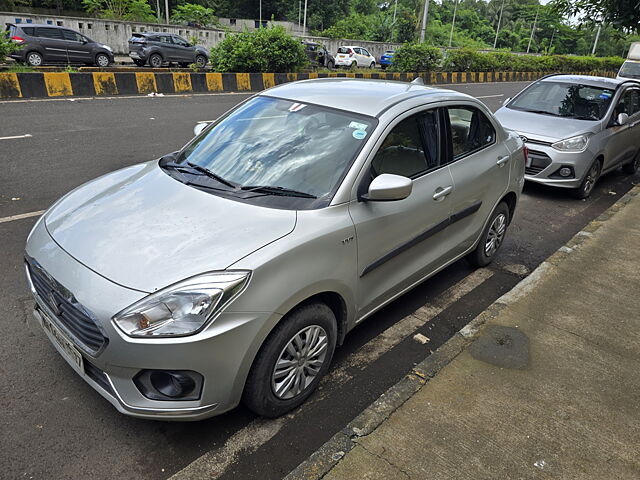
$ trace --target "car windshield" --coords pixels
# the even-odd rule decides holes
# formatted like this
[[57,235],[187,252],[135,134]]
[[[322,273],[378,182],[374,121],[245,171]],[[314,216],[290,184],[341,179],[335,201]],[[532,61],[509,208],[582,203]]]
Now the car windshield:
[[619,76],[629,78],[636,78],[640,79],[640,62],[634,62],[626,61],[622,66],[618,74]]
[[349,48],[343,47],[339,47],[337,51],[338,54],[347,54],[351,53],[351,49]]
[[282,193],[285,189],[319,199],[329,198],[373,129],[375,119],[328,108],[285,100],[266,97],[256,97],[237,109],[213,127],[206,130],[182,151],[176,163],[203,167],[225,181],[235,186],[237,191],[256,190],[259,186],[264,195]]
[[508,108],[555,116],[587,120],[599,120],[606,114],[614,93],[613,89],[564,82],[542,81],[533,85],[508,104]]

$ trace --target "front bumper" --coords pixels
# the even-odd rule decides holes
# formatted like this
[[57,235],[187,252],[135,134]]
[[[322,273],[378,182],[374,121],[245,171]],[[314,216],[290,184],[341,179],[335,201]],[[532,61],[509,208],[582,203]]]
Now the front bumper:
[[[29,275],[30,286],[36,300],[34,316],[41,326],[45,315],[77,349],[81,356],[84,368],[80,367],[63,346],[48,329],[44,329],[51,342],[61,355],[80,376],[122,413],[136,417],[171,420],[197,420],[222,413],[236,406],[239,402],[249,368],[259,346],[263,328],[280,315],[260,312],[241,313],[223,312],[206,328],[198,334],[186,337],[143,339],[127,337],[111,322],[111,317],[123,308],[143,297],[146,293],[125,288],[106,279],[79,263],[53,242],[40,219],[27,241],[27,256],[37,261],[39,267],[71,293],[85,309],[91,312],[108,340],[100,351],[92,353],[74,337],[51,309],[48,302],[38,295]],[[204,379],[200,396],[197,400],[153,400],[145,397],[133,380],[142,370],[186,370],[198,372]]]
[[[564,188],[578,188],[596,156],[597,155],[588,148],[582,152],[562,152],[555,149],[549,145],[544,144],[527,142],[526,145],[529,150],[529,158],[531,163],[528,163],[525,172],[525,180],[546,185]],[[570,167],[575,174],[569,178],[562,178],[557,172],[563,167]]]

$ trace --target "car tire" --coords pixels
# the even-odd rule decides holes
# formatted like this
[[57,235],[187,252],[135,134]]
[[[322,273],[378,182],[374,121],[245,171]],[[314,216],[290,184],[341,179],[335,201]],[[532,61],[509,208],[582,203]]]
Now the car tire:
[[40,53],[35,51],[30,51],[32,52],[28,52],[25,56],[25,60],[26,64],[33,67],[37,67],[42,65],[43,63],[43,57]]
[[466,257],[470,264],[476,267],[483,267],[492,262],[504,240],[510,220],[510,211],[508,205],[504,202],[500,202],[492,213],[479,241],[474,251]]
[[111,62],[109,56],[103,53],[98,53],[95,58],[95,65],[101,68],[105,68],[109,66]]
[[161,68],[163,63],[163,59],[161,55],[157,53],[153,53],[149,58],[149,65],[153,68]]
[[349,68],[353,70],[357,69],[358,67],[357,61],[355,61],[350,64]]
[[[261,416],[273,418],[280,416],[302,404],[312,393],[329,367],[335,348],[337,336],[337,323],[333,312],[325,303],[315,302],[298,307],[284,318],[271,332],[257,354],[248,376],[243,395],[243,403],[251,410]],[[313,355],[307,357],[304,351],[310,341]],[[290,364],[276,372],[277,362]],[[313,367],[308,363],[310,359],[313,363]]]
[[600,161],[596,158],[585,175],[583,180],[578,188],[574,190],[574,196],[578,199],[585,199],[589,197],[593,190],[600,176],[602,170],[602,166]]
[[375,69],[375,62],[371,62],[370,67],[370,69]]
[[141,60],[134,60],[135,65],[139,67],[141,67],[145,66],[146,62],[147,61]]
[[208,61],[207,57],[203,55],[197,55],[195,58],[195,63],[199,68],[203,68],[207,65]]
[[189,68],[187,67],[191,64],[184,62],[180,62],[179,65],[182,68]]
[[327,64],[327,68],[330,70],[334,69],[335,67],[335,65],[333,61],[329,61]]
[[634,160],[622,166],[622,169],[624,173],[631,175],[635,174],[640,168],[640,153],[639,151]]
[[386,69],[386,65],[382,64],[381,65],[381,69],[384,70]]

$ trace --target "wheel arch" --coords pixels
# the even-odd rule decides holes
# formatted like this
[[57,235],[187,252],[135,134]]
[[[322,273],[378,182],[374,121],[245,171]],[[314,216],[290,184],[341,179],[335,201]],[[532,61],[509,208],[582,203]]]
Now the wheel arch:
[[503,196],[497,204],[503,202],[507,204],[509,211],[509,225],[514,217],[515,210],[517,205],[517,197],[516,192],[510,191]]

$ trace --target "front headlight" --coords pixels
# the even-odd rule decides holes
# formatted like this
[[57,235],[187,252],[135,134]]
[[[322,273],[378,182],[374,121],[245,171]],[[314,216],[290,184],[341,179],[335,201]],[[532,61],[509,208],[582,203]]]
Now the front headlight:
[[562,140],[552,144],[553,148],[560,151],[573,152],[581,152],[585,150],[587,146],[589,138],[588,134],[581,135]]
[[111,52],[113,52],[112,48],[111,47],[107,45],[103,45],[104,48]]
[[144,298],[114,316],[112,321],[126,334],[133,337],[170,336],[183,336],[193,334],[200,330],[244,288],[251,273],[247,271],[224,271],[222,272],[212,272],[196,276],[163,289]]

